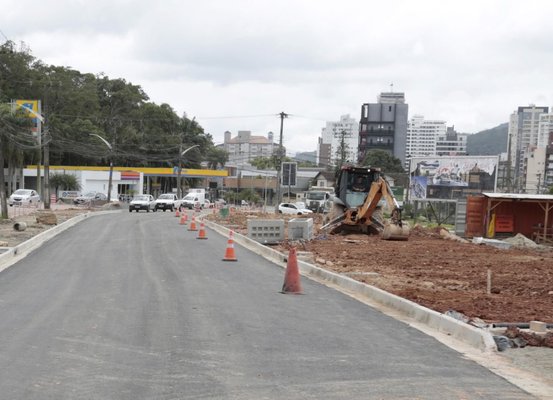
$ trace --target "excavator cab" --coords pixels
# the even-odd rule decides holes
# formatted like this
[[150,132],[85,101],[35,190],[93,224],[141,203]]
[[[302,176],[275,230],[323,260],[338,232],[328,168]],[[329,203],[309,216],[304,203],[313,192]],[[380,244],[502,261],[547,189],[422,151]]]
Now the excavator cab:
[[[327,223],[321,228],[334,233],[341,232],[357,232],[373,234],[381,234],[382,239],[391,240],[407,240],[409,235],[409,228],[401,221],[401,208],[393,195],[389,185],[378,168],[345,166],[341,170],[336,185],[336,195],[333,199],[333,207],[328,216]],[[391,217],[389,221],[384,221],[382,209],[386,205]]]

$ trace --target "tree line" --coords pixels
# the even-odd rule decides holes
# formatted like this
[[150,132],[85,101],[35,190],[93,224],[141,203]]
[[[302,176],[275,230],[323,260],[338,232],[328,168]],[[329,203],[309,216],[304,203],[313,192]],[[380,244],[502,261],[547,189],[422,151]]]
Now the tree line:
[[[213,139],[194,119],[190,119],[185,115],[179,116],[170,105],[151,102],[146,92],[139,86],[120,78],[113,79],[103,74],[84,73],[69,67],[48,65],[32,56],[29,50],[17,50],[15,43],[8,41],[0,45],[0,188],[4,189],[6,177],[9,189],[14,189],[13,183],[15,171],[26,165],[39,163],[47,145],[50,165],[107,165],[110,159],[118,166],[171,167],[178,165],[180,152],[188,147],[197,145],[197,151],[191,151],[181,160],[183,168],[199,168],[202,161],[207,161],[208,167],[214,169],[225,164],[228,157],[225,151],[214,146]],[[40,140],[30,129],[31,120],[22,110],[14,108],[13,101],[18,100],[40,100],[42,104],[41,114],[44,118]],[[97,137],[101,137],[111,145],[111,149]],[[4,167],[8,168],[8,175],[4,177]]]

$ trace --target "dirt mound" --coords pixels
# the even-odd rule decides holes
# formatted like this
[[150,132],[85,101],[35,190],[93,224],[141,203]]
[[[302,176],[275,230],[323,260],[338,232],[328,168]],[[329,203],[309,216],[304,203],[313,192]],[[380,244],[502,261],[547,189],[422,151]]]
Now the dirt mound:
[[[553,249],[515,248],[503,250],[492,247],[446,240],[440,236],[441,227],[430,228],[414,225],[408,241],[397,242],[381,240],[379,236],[357,235],[319,235],[318,226],[314,226],[314,240],[307,242],[286,242],[276,248],[286,253],[291,246],[297,246],[299,251],[311,253],[310,257],[317,265],[336,272],[342,273],[440,312],[455,309],[472,318],[480,318],[488,322],[526,322],[537,320],[553,323]],[[288,220],[292,217],[272,214],[243,213],[238,210],[227,218],[221,218],[218,214],[210,217],[219,223],[245,233],[248,218],[278,218]],[[492,275],[491,294],[487,295],[487,278],[488,268]]]

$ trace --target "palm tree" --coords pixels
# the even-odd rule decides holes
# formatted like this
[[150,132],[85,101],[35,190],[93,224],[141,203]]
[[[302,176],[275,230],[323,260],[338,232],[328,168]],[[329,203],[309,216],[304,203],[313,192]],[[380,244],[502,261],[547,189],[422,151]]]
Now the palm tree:
[[75,175],[65,174],[52,174],[49,179],[49,185],[55,189],[56,197],[60,190],[77,191],[81,190],[81,186]]

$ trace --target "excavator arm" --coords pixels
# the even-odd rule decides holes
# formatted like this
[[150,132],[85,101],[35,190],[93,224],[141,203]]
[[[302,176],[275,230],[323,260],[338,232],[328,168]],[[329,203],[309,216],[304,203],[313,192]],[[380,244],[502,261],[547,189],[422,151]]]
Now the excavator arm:
[[[360,231],[366,233],[381,233],[383,239],[392,240],[408,240],[409,230],[407,226],[403,224],[401,217],[401,208],[396,200],[388,183],[379,172],[372,174],[373,178],[362,202],[359,202],[357,206],[348,206],[347,199],[353,193],[349,188],[345,190],[338,189],[338,193],[343,193],[337,204],[342,209],[341,213],[333,218],[323,229],[327,228],[336,231],[346,229],[352,231]],[[379,202],[384,199],[391,217],[388,223],[384,222],[380,211]],[[357,168],[350,168],[344,173],[349,173],[354,178],[359,175],[366,174],[366,170],[364,171]],[[344,185],[347,179],[344,179],[339,181]]]

